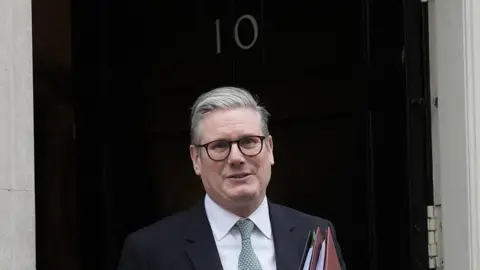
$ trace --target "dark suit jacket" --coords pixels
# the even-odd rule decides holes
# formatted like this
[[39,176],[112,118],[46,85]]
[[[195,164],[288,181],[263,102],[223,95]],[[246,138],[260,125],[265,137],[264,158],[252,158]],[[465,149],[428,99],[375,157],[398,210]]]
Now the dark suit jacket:
[[[129,235],[125,240],[118,267],[119,270],[221,270],[222,266],[211,229],[205,211],[203,199],[191,209],[169,217]],[[334,235],[342,270],[346,269],[332,224],[327,220],[305,214],[287,207],[269,202],[270,216],[275,248],[277,270],[298,270],[309,230],[318,227],[325,229],[330,226]]]

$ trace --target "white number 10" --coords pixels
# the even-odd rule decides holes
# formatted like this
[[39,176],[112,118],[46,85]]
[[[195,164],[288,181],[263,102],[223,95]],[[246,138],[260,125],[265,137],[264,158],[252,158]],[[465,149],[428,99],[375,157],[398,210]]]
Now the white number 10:
[[[247,50],[254,46],[257,40],[258,36],[258,26],[257,22],[253,16],[246,14],[237,19],[237,20],[234,27],[234,37],[236,45],[240,48],[244,50]],[[252,26],[253,30],[253,37],[252,41],[248,44],[245,44],[240,40],[238,30],[239,24],[244,20],[248,20]],[[217,54],[221,54],[221,46],[220,25],[220,21],[218,18],[215,22],[216,28],[216,50]]]

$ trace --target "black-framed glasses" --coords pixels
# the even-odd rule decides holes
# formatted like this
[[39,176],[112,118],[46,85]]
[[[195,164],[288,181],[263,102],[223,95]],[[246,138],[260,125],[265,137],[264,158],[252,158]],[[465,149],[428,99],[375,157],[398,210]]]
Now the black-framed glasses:
[[229,155],[231,151],[232,144],[236,143],[241,153],[246,156],[251,157],[258,155],[262,151],[263,147],[264,136],[245,136],[239,139],[231,141],[227,140],[217,140],[201,145],[196,145],[196,147],[202,147],[206,149],[207,154],[209,158],[215,161],[222,161],[226,159]]

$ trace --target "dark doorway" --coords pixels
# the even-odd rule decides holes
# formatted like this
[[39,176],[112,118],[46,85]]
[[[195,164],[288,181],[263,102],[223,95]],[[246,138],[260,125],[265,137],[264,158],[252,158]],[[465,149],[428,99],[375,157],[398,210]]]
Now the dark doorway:
[[[64,187],[75,199],[68,211],[73,211],[75,240],[69,240],[77,269],[114,269],[126,235],[161,218],[186,208],[203,196],[202,182],[194,175],[189,156],[189,108],[199,94],[218,86],[239,86],[256,93],[272,115],[270,128],[274,141],[275,164],[268,196],[273,201],[312,214],[330,219],[336,227],[340,243],[349,269],[428,269],[425,206],[431,202],[431,180],[429,176],[429,135],[427,71],[424,67],[425,56],[423,23],[425,10],[420,1],[358,1],[348,4],[341,1],[310,1],[282,3],[278,1],[194,1],[180,0],[167,2],[143,0],[134,1],[72,1],[72,78],[73,94],[70,98],[74,112],[74,146],[69,157],[75,162],[75,186]],[[62,269],[52,261],[53,255],[43,251],[38,269]],[[49,194],[46,190],[41,192],[37,205],[45,205],[41,195]],[[37,226],[48,228],[46,218],[40,220]]]

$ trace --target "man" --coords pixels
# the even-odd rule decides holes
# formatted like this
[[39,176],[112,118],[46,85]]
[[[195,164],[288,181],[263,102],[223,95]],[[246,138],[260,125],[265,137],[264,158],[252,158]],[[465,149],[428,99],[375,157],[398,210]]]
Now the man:
[[[205,197],[191,209],[164,219],[148,227],[129,235],[125,241],[119,264],[119,270],[155,270],[192,269],[201,270],[222,269],[269,270],[273,269],[286,270],[296,270],[299,266],[309,230],[319,227],[326,231],[327,226],[333,227],[329,221],[302,213],[292,209],[272,203],[266,197],[266,191],[271,175],[271,167],[274,163],[273,141],[268,129],[268,120],[269,114],[246,90],[230,87],[225,87],[212,90],[200,96],[192,107],[190,153],[195,173],[200,176],[206,193]],[[334,235],[342,269],[346,269],[339,246]]]

